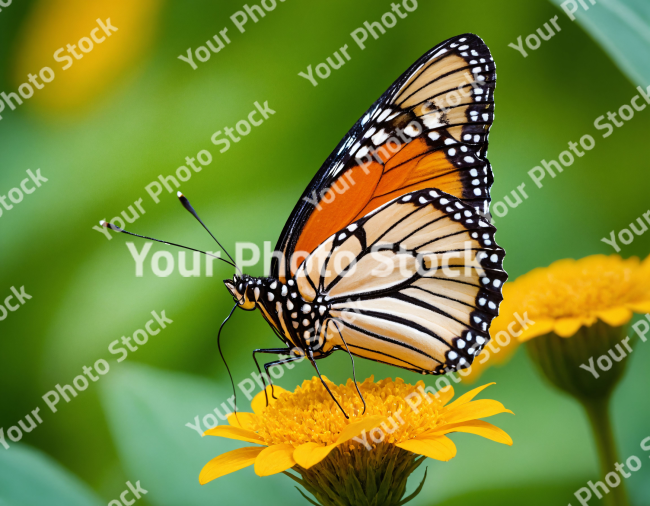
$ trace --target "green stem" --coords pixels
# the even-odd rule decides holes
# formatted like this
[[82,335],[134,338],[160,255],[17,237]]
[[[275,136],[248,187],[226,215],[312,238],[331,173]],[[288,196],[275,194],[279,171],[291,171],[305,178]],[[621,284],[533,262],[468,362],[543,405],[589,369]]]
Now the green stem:
[[[582,403],[587,413],[593,432],[596,444],[600,462],[601,477],[603,481],[608,473],[614,471],[614,466],[618,461],[616,446],[609,414],[610,396],[599,398],[583,399]],[[608,486],[610,492],[603,497],[603,504],[610,506],[629,506],[625,483],[625,478],[619,474],[621,482],[617,487],[613,488]]]

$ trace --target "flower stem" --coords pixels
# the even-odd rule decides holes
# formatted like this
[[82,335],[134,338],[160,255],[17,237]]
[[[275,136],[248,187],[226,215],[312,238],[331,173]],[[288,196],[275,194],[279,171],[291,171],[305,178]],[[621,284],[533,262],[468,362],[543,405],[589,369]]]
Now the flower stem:
[[[610,395],[598,398],[582,399],[582,403],[587,413],[593,432],[600,463],[601,476],[603,480],[608,473],[614,471],[614,465],[618,462],[616,446],[609,414]],[[610,491],[603,499],[603,504],[610,506],[629,506],[628,498],[625,483],[625,478],[619,475],[621,481],[619,485],[614,488],[607,485]]]

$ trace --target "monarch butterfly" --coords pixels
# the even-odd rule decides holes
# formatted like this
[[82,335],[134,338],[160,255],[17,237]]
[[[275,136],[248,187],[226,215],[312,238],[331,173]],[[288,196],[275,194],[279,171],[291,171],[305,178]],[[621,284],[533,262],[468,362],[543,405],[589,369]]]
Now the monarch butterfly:
[[[236,302],[224,324],[236,308],[259,310],[286,347],[254,350],[253,354],[270,353],[287,357],[264,365],[268,377],[268,368],[306,357],[319,373],[316,360],[342,349],[353,355],[427,374],[440,374],[468,367],[490,339],[489,328],[502,300],[501,288],[507,277],[502,265],[505,250],[496,245],[489,213],[490,189],[494,179],[487,156],[488,136],[494,115],[495,64],[487,46],[477,35],[465,34],[451,38],[425,53],[375,102],[345,136],[314,177],[291,214],[278,240],[269,277],[257,278],[240,273],[224,283]],[[182,204],[207,229],[185,197],[179,193]],[[447,264],[438,269],[439,257],[447,257]],[[101,223],[116,230],[134,235],[106,222]],[[229,254],[226,262],[237,267]]]

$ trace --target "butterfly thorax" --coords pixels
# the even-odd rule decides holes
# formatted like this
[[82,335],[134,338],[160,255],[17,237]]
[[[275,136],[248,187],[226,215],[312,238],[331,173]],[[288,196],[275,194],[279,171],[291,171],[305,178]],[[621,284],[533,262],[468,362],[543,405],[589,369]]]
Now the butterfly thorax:
[[326,341],[326,322],[330,319],[329,312],[329,305],[322,296],[318,296],[313,300],[307,300],[300,292],[294,279],[289,279],[284,283],[273,277],[263,277],[259,278],[246,275],[234,276],[232,280],[224,280],[224,283],[237,302],[240,308],[250,311],[255,309],[259,309],[267,321],[277,332],[280,338],[290,347],[305,351],[310,350],[321,355],[329,351]]

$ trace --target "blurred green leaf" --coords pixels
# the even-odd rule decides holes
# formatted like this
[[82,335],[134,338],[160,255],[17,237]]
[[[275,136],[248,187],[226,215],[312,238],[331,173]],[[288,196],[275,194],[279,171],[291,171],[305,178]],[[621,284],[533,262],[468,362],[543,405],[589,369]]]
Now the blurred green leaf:
[[49,506],[91,506],[100,505],[105,503],[92,492],[88,486],[45,454],[24,445],[12,445],[9,450],[1,450],[0,455],[0,506],[41,506],[45,504]]
[[523,502],[528,506],[547,506],[551,504],[562,504],[569,503],[574,497],[574,492],[583,485],[577,482],[575,484],[569,483],[556,483],[534,484],[528,486],[476,491],[457,496],[441,503],[433,502],[436,506],[456,506],[460,504],[464,506],[483,506],[487,504],[498,504],[502,506],[520,506]]
[[[284,505],[304,504],[289,479],[281,475],[265,478],[256,477],[252,469],[244,469],[203,486],[198,481],[199,472],[208,461],[221,454],[247,444],[214,437],[200,437],[196,431],[184,425],[193,422],[198,414],[200,420],[229,397],[232,393],[205,380],[182,374],[162,371],[145,366],[125,364],[109,376],[102,389],[102,401],[114,440],[129,480],[140,480],[142,487],[148,490],[147,501],[156,506],[212,506],[218,501],[222,504],[262,504],[268,502],[268,497],[281,497]],[[245,411],[249,408],[247,399],[240,400],[240,410]]]
[[[586,2],[590,9],[585,11],[576,0],[577,10],[574,14],[577,20],[584,28],[605,50],[626,76],[634,83],[645,87],[650,84],[650,3],[645,0],[597,0],[597,4],[592,6],[590,2]],[[566,0],[551,0],[555,5],[560,6]]]

